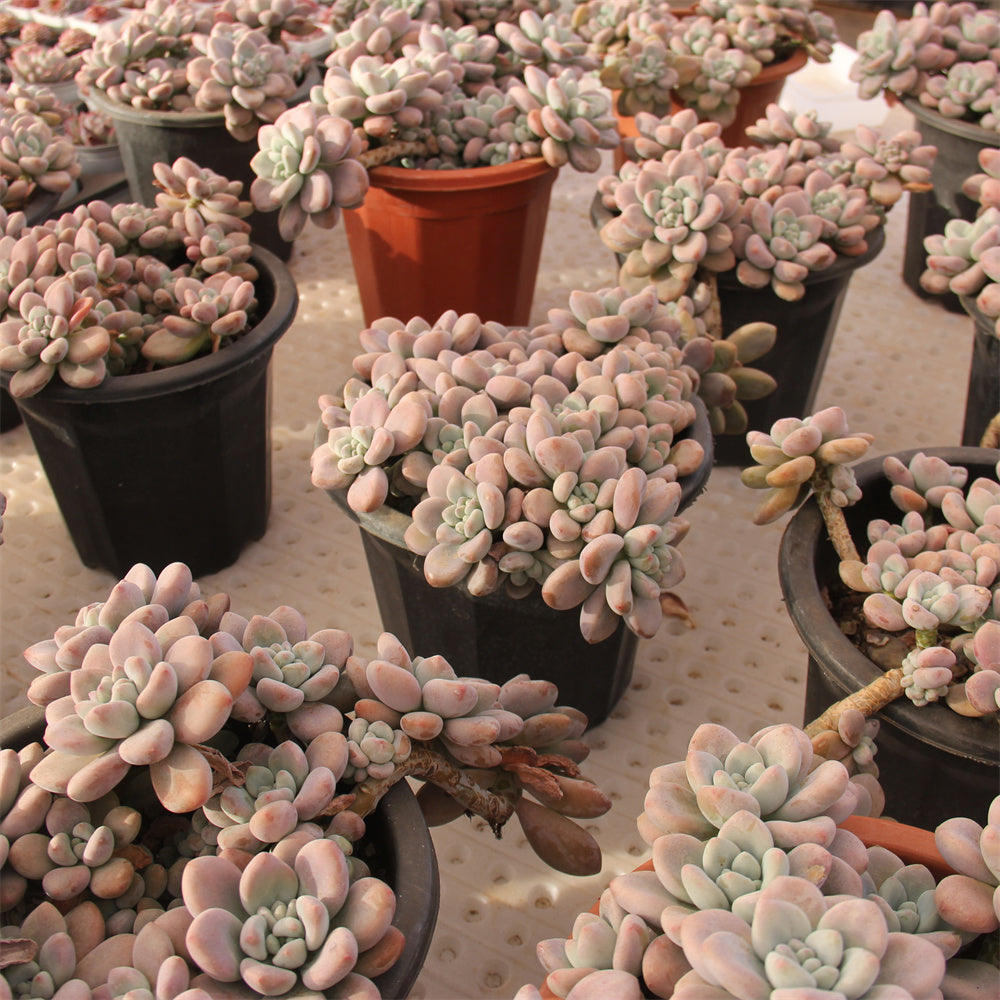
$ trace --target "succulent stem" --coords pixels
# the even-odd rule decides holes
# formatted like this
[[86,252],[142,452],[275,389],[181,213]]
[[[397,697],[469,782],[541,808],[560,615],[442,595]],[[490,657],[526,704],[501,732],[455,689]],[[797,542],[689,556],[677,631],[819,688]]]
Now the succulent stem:
[[358,158],[362,165],[367,169],[388,163],[398,158],[411,156],[426,157],[435,155],[439,152],[438,145],[434,137],[430,137],[426,140],[416,140],[410,141],[398,140],[387,145],[365,150]]
[[830,540],[834,547],[837,554],[842,561],[848,560],[861,561],[854,542],[848,529],[842,508],[834,503],[828,491],[814,485],[818,504],[825,522]]
[[863,688],[851,694],[827,708],[819,717],[805,727],[806,734],[813,739],[827,730],[837,731],[839,721],[842,715],[850,709],[858,709],[867,718],[875,714],[903,694],[902,678],[903,674],[902,668],[893,668]]
[[414,747],[409,757],[398,764],[392,775],[385,779],[367,780],[355,789],[357,797],[351,809],[363,818],[373,811],[381,798],[393,784],[405,777],[412,776],[440,787],[469,811],[485,819],[496,835],[513,814],[515,802],[513,798],[487,791],[435,751],[420,747]]
[[990,421],[987,426],[980,442],[980,447],[995,448],[1000,447],[1000,411]]

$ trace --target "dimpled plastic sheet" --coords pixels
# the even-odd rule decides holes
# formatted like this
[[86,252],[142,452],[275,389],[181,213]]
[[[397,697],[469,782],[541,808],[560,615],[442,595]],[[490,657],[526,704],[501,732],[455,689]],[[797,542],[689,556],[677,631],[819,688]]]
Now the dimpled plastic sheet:
[[[514,820],[498,842],[481,821],[461,819],[433,832],[441,874],[441,910],[423,971],[411,995],[416,1000],[512,997],[521,984],[542,979],[534,943],[548,937],[569,936],[575,915],[591,906],[611,877],[643,861],[647,851],[635,828],[652,767],[682,757],[692,730],[702,720],[728,726],[743,738],[777,720],[801,723],[806,653],[783,609],[775,563],[782,525],[754,527],[750,519],[759,495],[739,484],[737,468],[715,468],[706,491],[688,512],[692,530],[681,546],[688,574],[676,590],[689,606],[695,625],[667,620],[655,638],[640,643],[632,685],[610,719],[585,737],[593,750],[583,770],[612,797],[613,811],[587,825],[604,849],[603,871],[594,877],[575,878],[552,872],[533,855]],[[227,591],[241,614],[266,613],[284,603],[304,613],[311,630],[335,625],[352,633],[358,650],[370,656],[381,627],[357,529],[308,478],[319,393],[334,390],[349,372],[361,315],[343,230],[309,229],[297,242],[290,263],[301,297],[297,318],[274,352],[273,497],[268,533],[244,551],[234,566],[199,581],[204,592]],[[853,428],[876,434],[873,452],[960,443],[973,323],[911,293],[900,280],[906,202],[892,211],[884,253],[852,278],[816,406],[843,405]],[[25,705],[24,690],[32,674],[19,652],[73,619],[78,606],[103,598],[114,581],[109,574],[81,567],[26,432],[21,426],[0,440],[0,487],[8,498],[2,548],[2,693],[4,713]],[[597,289],[615,284],[614,263],[587,219],[596,178],[563,169],[554,188],[532,318],[537,324],[574,289]],[[191,517],[198,517],[198,483],[191,483]],[[531,673],[531,662],[511,666]]]

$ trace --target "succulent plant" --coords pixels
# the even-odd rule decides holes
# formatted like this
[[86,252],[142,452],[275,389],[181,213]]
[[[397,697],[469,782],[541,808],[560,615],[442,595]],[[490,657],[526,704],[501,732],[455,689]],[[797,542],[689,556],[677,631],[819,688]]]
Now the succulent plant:
[[[637,159],[625,162],[617,174],[599,181],[600,237],[619,256],[621,284],[633,292],[652,282],[662,300],[671,301],[689,295],[703,283],[707,291],[696,293],[710,302],[718,301],[714,290],[717,272],[732,271],[740,283],[753,288],[769,288],[779,297],[792,301],[804,296],[807,277],[832,265],[839,256],[856,256],[869,251],[869,237],[904,190],[926,190],[936,148],[918,145],[918,134],[908,131],[887,139],[862,125],[847,142],[827,142],[827,126],[808,116],[793,116],[772,104],[755,128],[764,148],[725,147],[718,123],[697,123],[691,108],[659,120],[639,114],[636,119],[639,135],[624,148]],[[706,316],[709,336],[721,338],[721,314],[717,308]]]
[[0,123],[0,175],[7,184],[0,205],[7,210],[16,210],[24,207],[36,190],[56,192],[66,191],[80,172],[72,144],[65,136],[56,134],[43,115],[25,109],[4,115]]
[[360,335],[367,352],[354,360],[359,378],[348,379],[341,396],[319,399],[327,439],[313,451],[312,480],[318,487],[345,492],[350,508],[367,514],[400,496],[413,519],[405,535],[406,546],[423,557],[424,576],[435,586],[465,585],[476,595],[502,588],[519,597],[540,586],[543,600],[559,610],[581,607],[581,632],[592,642],[608,636],[622,617],[637,634],[653,634],[662,616],[660,596],[683,577],[683,565],[675,547],[686,531],[686,522],[676,517],[681,489],[676,480],[693,472],[705,458],[701,444],[678,436],[692,421],[698,373],[684,362],[679,340],[682,323],[645,291],[632,297],[620,288],[572,295],[568,310],[552,310],[549,324],[520,332],[468,315],[445,314],[432,325],[418,316],[405,325],[387,318]]
[[838,704],[816,722],[816,733],[837,728],[840,711],[856,705],[868,714],[904,694],[918,707],[940,701],[969,716],[990,715],[996,711],[1000,655],[995,625],[1000,558],[996,526],[1000,484],[985,476],[968,483],[968,471],[918,451],[907,464],[890,455],[882,463],[893,503],[902,513],[899,523],[877,518],[865,527],[870,548],[859,555],[842,511],[861,497],[850,463],[863,455],[872,440],[871,435],[849,431],[844,411],[832,407],[804,419],[789,418],[775,422],[769,434],[750,432],[746,438],[757,464],[742,473],[744,485],[769,491],[755,514],[755,523],[767,523],[781,516],[814,491],[840,562],[839,576],[848,589],[864,596],[862,610],[868,624],[887,633],[907,633],[911,639],[881,665],[886,672],[864,690]]
[[963,183],[963,192],[980,204],[974,220],[968,221],[964,219],[949,220],[943,233],[924,237],[927,269],[920,276],[920,286],[935,295],[950,292],[976,297],[976,304],[985,316],[996,320],[996,333],[1000,336],[1000,213],[997,177],[999,166],[994,149],[984,148],[977,157],[984,172],[970,175]]
[[953,817],[938,825],[935,831],[935,843],[946,862],[954,868],[956,873],[945,877],[934,889],[935,906],[946,920],[961,931],[974,934],[994,932],[1000,925],[1000,832],[1000,796],[989,804],[985,825],[970,817]]
[[44,679],[30,694],[46,711],[45,742],[0,752],[0,847],[4,950],[0,995],[68,1000],[236,997],[275,995],[317,996],[334,988],[349,996],[377,996],[372,981],[397,961],[406,940],[393,923],[397,900],[391,886],[372,873],[381,863],[362,842],[366,818],[393,784],[408,777],[427,782],[418,798],[431,823],[447,822],[468,810],[482,815],[496,833],[515,815],[528,841],[545,861],[571,874],[591,874],[600,868],[600,849],[580,822],[606,813],[611,799],[582,776],[584,714],[559,704],[556,685],[520,674],[502,685],[459,675],[442,656],[410,656],[394,636],[383,633],[370,659],[355,652],[351,635],[335,628],[309,634],[301,614],[288,606],[248,618],[231,611],[229,595],[203,596],[188,567],[175,563],[158,574],[138,564],[104,599],[81,608],[74,622],[25,652]]
[[310,91],[309,99],[258,132],[259,153],[251,161],[257,176],[250,195],[259,211],[279,211],[279,227],[286,239],[295,238],[309,217],[326,228],[337,223],[340,208],[360,206],[367,189],[366,169],[385,163],[427,169],[497,165],[539,155],[556,168],[568,163],[578,170],[593,171],[600,166],[600,150],[617,146],[618,138],[610,107],[610,95],[597,81],[594,61],[564,15],[514,4],[500,20],[472,6],[455,5],[452,17],[424,6],[419,11],[391,6],[379,0],[335,35],[336,47],[327,58],[324,79]]
[[[831,741],[821,743],[790,724],[768,727],[744,742],[723,727],[702,724],[693,734],[685,760],[654,767],[639,830],[651,849],[651,858],[635,870],[612,878],[595,909],[576,918],[570,938],[541,940],[536,949],[549,993],[561,997],[747,997],[772,998],[812,995],[903,996],[969,995],[995,981],[996,969],[988,960],[954,958],[963,944],[997,926],[993,906],[996,853],[991,829],[960,818],[942,825],[937,834],[950,861],[968,874],[938,880],[924,864],[908,864],[884,847],[865,848],[854,834],[836,825],[856,809],[861,815],[878,814],[881,790],[871,774],[849,778]],[[845,717],[845,738],[853,741],[866,722],[858,712]],[[530,984],[516,993],[517,1000],[537,1000],[543,994]],[[797,821],[776,821],[775,816],[795,813]]]
[[22,83],[41,84],[71,80],[80,67],[80,56],[69,56],[58,48],[38,43],[20,45],[14,48],[7,62],[8,67],[14,79]]
[[13,373],[10,389],[15,396],[39,392],[57,372],[62,381],[79,389],[99,385],[107,375],[125,374],[147,365],[176,364],[226,345],[252,326],[258,313],[254,285],[258,273],[250,262],[249,202],[239,200],[241,185],[181,157],[171,165],[157,164],[154,172],[157,206],[115,205],[95,200],[37,226],[27,227],[22,217],[3,240],[0,296],[6,308],[0,323],[0,366]]
[[996,50],[1000,27],[1000,12],[968,2],[947,3],[937,0],[932,3],[915,3],[910,17],[900,19],[890,10],[879,10],[871,29],[860,33],[857,42],[858,57],[851,67],[849,76],[859,84],[859,97],[870,100],[884,90],[902,97],[914,98],[943,115],[995,129],[997,124],[994,112],[997,82]]

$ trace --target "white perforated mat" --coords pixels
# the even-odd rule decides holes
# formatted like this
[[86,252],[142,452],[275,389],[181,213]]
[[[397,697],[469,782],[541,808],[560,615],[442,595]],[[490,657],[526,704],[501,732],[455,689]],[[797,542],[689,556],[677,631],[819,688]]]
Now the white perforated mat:
[[[589,827],[605,849],[602,874],[581,880],[555,874],[536,859],[513,824],[498,843],[480,823],[462,820],[434,832],[442,879],[440,914],[427,962],[412,995],[417,1000],[511,997],[522,983],[541,979],[533,947],[540,938],[568,935],[574,915],[590,906],[610,877],[637,864],[645,851],[634,825],[652,766],[681,757],[694,725],[705,720],[725,725],[745,737],[766,723],[801,720],[806,654],[784,612],[777,583],[776,557],[781,525],[755,529],[749,518],[758,497],[738,482],[738,469],[716,468],[705,493],[688,512],[693,528],[682,546],[688,577],[677,589],[692,609],[696,628],[668,622],[655,639],[641,642],[632,686],[610,719],[587,736],[593,750],[584,770],[612,796],[614,809]],[[370,652],[381,627],[356,528],[308,479],[318,394],[332,390],[348,373],[361,316],[343,231],[310,230],[298,241],[290,264],[302,296],[297,318],[274,352],[273,512],[265,538],[247,548],[233,567],[200,581],[205,591],[229,591],[241,613],[265,613],[285,602],[302,610],[312,630],[332,625],[351,631],[360,650]],[[913,295],[899,278],[907,208],[902,202],[890,218],[886,250],[853,278],[816,407],[838,404],[848,410],[852,427],[876,434],[875,452],[960,443],[973,321]],[[72,619],[78,606],[103,597],[113,582],[108,574],[81,567],[25,430],[19,427],[0,438],[0,488],[9,498],[0,557],[2,580],[2,712],[21,707],[30,672],[19,651]],[[554,189],[532,319],[538,323],[575,288],[595,289],[614,284],[614,265],[586,217],[596,178],[563,170]]]

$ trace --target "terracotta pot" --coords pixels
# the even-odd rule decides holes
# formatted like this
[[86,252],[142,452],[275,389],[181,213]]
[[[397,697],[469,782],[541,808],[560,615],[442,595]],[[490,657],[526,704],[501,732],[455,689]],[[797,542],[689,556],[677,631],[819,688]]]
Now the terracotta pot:
[[990,422],[1000,411],[1000,339],[996,332],[996,321],[986,315],[978,308],[975,297],[959,296],[962,306],[974,321],[974,339],[969,374],[962,440],[962,445],[977,446],[984,443],[983,436]]
[[[755,144],[746,136],[746,129],[764,116],[768,104],[778,102],[788,77],[804,67],[809,57],[803,48],[797,48],[785,58],[764,66],[761,72],[747,85],[741,89],[734,122],[722,129],[721,138],[725,145],[730,148]],[[634,117],[616,113],[619,125],[619,134],[624,138],[638,135]],[[620,169],[626,158],[620,145],[613,153],[615,168]],[[671,114],[682,110],[686,105],[675,99],[672,103]]]
[[[395,891],[397,902],[393,925],[403,932],[406,940],[402,953],[392,967],[373,980],[382,997],[403,1000],[408,996],[422,969],[435,929],[440,900],[439,869],[431,836],[417,799],[406,781],[400,781],[389,790],[365,822],[366,835],[355,847],[355,853],[370,866],[373,874],[388,883]],[[0,719],[0,746],[19,749],[31,742],[44,742],[45,719],[43,709],[30,706]]]
[[[371,514],[356,514],[347,504],[345,491],[328,491],[332,500],[358,524],[384,629],[395,635],[412,655],[442,654],[461,676],[475,676],[500,684],[522,672],[534,678],[552,681],[559,687],[560,703],[573,706],[586,714],[592,727],[605,720],[627,690],[633,671],[639,638],[621,623],[612,636],[594,645],[586,642],[579,631],[579,608],[557,612],[544,603],[538,588],[524,598],[514,599],[502,589],[486,596],[472,596],[464,584],[443,588],[432,587],[423,576],[423,560],[406,547],[403,536],[412,519],[406,514],[386,506]],[[712,440],[704,407],[698,403],[698,419],[690,432],[705,446],[706,457],[700,469],[685,480],[680,509],[686,508],[704,488],[712,466],[711,453]],[[327,429],[320,423],[315,436],[317,445],[326,440]]]
[[[1000,749],[996,718],[966,718],[937,703],[918,708],[903,696],[877,714],[881,726],[877,738],[879,779],[886,793],[887,811],[896,820],[932,830],[948,816],[984,816],[1000,782]],[[838,562],[815,498],[809,499],[790,520],[782,536],[779,551],[779,580],[787,609],[809,653],[804,718],[807,723],[837,701],[883,675],[881,670],[850,641],[828,609],[827,595],[838,579]],[[853,466],[863,496],[860,502],[844,510],[851,535],[863,544],[865,525],[874,518],[885,517],[896,523],[902,515],[889,499],[889,484],[882,473],[882,458],[874,458]],[[956,447],[921,450],[969,469],[970,479],[993,473],[999,453],[993,449]],[[915,454],[916,449],[897,453],[905,463]]]
[[481,319],[519,326],[528,325],[551,193],[558,171],[539,157],[498,166],[451,170],[419,170],[382,166],[370,170],[371,185],[361,208],[344,212],[344,220],[366,325],[385,315],[405,321],[418,315],[432,322],[448,309],[476,313]]
[[[270,508],[271,474],[270,462],[271,358],[274,345],[292,323],[299,298],[288,267],[267,251],[257,247],[251,259],[261,273],[256,286],[262,312],[256,326],[224,349],[169,368],[108,378],[94,389],[69,388],[57,376],[40,392],[17,403],[82,562],[89,567],[101,567],[121,576],[139,561],[158,571],[169,563],[183,560],[197,577],[229,566],[247,543],[264,535]],[[0,376],[6,389],[12,374],[4,371]]]
[[943,233],[947,223],[957,217],[972,222],[980,206],[962,192],[963,181],[972,174],[981,172],[977,157],[981,149],[994,147],[997,142],[997,133],[971,123],[945,117],[912,98],[904,98],[901,103],[916,117],[915,125],[925,144],[936,145],[938,152],[930,174],[934,191],[910,193],[907,212],[907,233],[904,245],[903,274],[904,283],[919,296],[941,302],[951,311],[962,312],[962,305],[955,293],[937,294],[928,293],[920,286],[920,277],[926,269],[926,254],[923,243],[926,236]]

